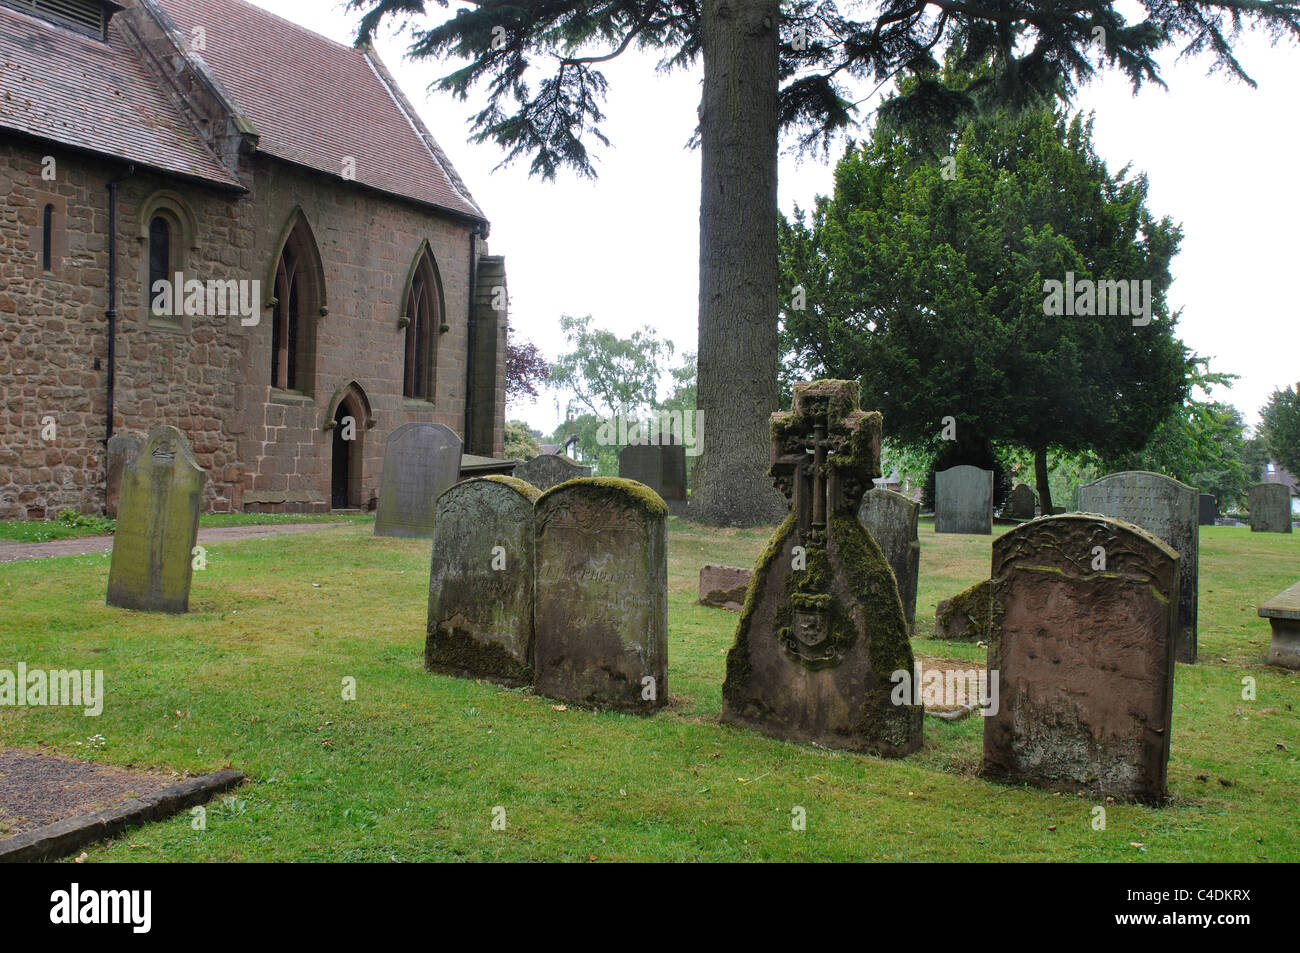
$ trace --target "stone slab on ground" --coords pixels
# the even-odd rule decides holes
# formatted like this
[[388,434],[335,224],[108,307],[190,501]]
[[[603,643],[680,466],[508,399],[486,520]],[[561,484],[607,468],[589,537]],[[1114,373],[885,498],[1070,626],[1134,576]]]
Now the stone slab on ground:
[[1270,621],[1272,633],[1267,664],[1300,670],[1300,581],[1258,607],[1258,615]]
[[743,607],[747,588],[752,577],[753,569],[746,567],[736,567],[718,564],[705,564],[700,571],[698,594],[698,604],[737,611]]
[[101,764],[82,762],[52,754],[5,748],[0,751],[0,834],[11,835],[0,837],[0,862],[50,860],[66,856],[93,842],[111,838],[127,828],[171,816],[245,780],[244,773],[228,769],[197,778],[183,779],[171,774],[156,771],[138,772]]

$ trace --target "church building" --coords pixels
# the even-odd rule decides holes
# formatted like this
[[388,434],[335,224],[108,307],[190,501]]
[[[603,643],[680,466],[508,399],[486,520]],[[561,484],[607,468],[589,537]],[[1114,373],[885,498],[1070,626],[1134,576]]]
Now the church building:
[[406,422],[441,422],[461,436],[467,456],[503,455],[507,301],[504,259],[488,254],[486,216],[373,49],[343,46],[240,0],[0,0],[0,519],[49,519],[66,507],[93,514],[113,509],[113,454],[162,423],[180,428],[207,474],[205,510],[314,512],[372,506],[379,488],[385,436]]

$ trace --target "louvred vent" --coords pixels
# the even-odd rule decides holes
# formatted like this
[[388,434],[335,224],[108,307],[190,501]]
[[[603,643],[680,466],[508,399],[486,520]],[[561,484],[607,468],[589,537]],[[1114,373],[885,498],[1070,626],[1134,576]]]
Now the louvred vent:
[[2,0],[7,5],[41,17],[60,24],[72,26],[95,36],[103,36],[105,21],[105,9],[101,0]]

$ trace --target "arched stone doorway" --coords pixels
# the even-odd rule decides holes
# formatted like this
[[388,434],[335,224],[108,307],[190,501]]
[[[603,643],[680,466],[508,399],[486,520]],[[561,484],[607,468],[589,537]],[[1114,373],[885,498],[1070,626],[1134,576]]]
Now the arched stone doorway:
[[335,392],[327,425],[331,433],[331,466],[330,509],[360,509],[363,505],[363,489],[364,439],[365,431],[373,425],[369,404],[364,393],[355,381],[350,381]]

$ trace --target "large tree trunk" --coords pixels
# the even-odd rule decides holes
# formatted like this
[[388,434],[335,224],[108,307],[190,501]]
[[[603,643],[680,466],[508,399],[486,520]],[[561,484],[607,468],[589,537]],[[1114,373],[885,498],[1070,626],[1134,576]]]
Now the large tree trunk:
[[1040,502],[1040,515],[1049,517],[1052,513],[1052,503],[1050,491],[1047,455],[1046,448],[1035,449],[1035,476]]
[[750,525],[779,521],[788,508],[769,477],[769,417],[778,407],[777,370],[777,154],[778,28],[779,0],[704,0],[702,7],[703,92],[700,121],[702,152],[698,373],[698,406],[701,412],[702,447],[694,472],[689,518],[713,525]]

